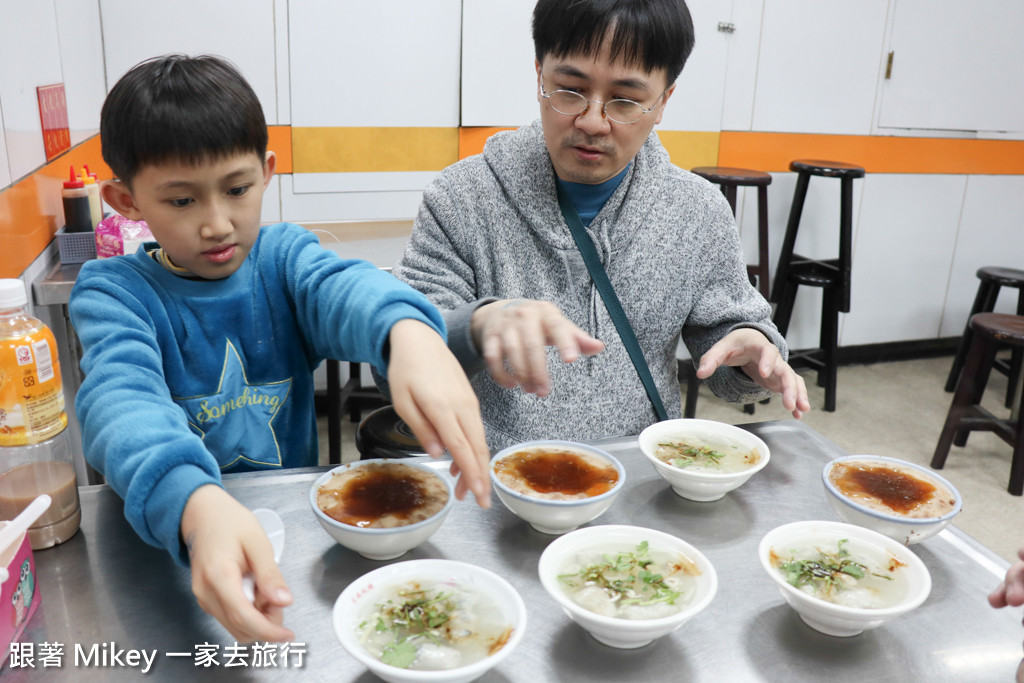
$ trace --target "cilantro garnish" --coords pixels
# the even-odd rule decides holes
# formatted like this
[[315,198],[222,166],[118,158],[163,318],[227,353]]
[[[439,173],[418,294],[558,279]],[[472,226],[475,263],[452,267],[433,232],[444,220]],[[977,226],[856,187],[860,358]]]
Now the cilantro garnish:
[[684,468],[692,465],[696,465],[720,469],[722,460],[726,455],[709,447],[691,445],[686,443],[665,442],[659,443],[659,447],[667,449],[672,453],[663,457],[665,461],[677,467]]
[[869,574],[892,581],[892,576],[870,572],[867,566],[851,559],[849,551],[846,547],[848,539],[838,541],[836,552],[832,553],[817,548],[818,556],[812,559],[792,560],[778,564],[778,568],[785,573],[787,582],[795,587],[812,586],[815,594],[830,596],[846,587],[842,574],[860,580]]
[[639,605],[644,606],[659,603],[673,604],[683,594],[668,585],[661,574],[649,570],[655,561],[649,557],[648,541],[642,541],[633,552],[621,552],[614,556],[607,554],[603,555],[604,562],[590,565],[576,573],[559,575],[559,580],[574,590],[579,589],[589,584],[602,587],[621,605]]

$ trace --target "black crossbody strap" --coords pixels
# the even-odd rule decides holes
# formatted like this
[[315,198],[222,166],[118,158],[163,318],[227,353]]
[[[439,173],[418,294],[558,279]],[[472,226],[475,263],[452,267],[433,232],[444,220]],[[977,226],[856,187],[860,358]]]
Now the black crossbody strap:
[[560,184],[556,183],[560,209],[593,280],[603,300],[611,318],[642,382],[659,420],[667,420],[668,416],[636,337],[592,242],[571,200]]

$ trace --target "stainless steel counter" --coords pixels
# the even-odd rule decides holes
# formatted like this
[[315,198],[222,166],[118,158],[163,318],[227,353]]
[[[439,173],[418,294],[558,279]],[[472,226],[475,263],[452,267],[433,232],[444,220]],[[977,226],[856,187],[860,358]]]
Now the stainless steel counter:
[[[592,524],[635,524],[667,531],[688,540],[708,556],[719,574],[720,590],[711,605],[680,630],[637,651],[619,651],[600,644],[571,622],[541,588],[536,573],[538,557],[552,538],[534,531],[499,504],[487,512],[468,502],[457,504],[443,527],[428,542],[399,559],[442,558],[471,562],[498,572],[519,589],[528,607],[528,631],[514,654],[481,680],[490,681],[898,681],[1010,681],[1022,654],[1022,609],[992,610],[984,598],[1005,573],[1008,563],[953,527],[913,548],[932,572],[933,590],[923,607],[876,630],[848,639],[825,636],[806,627],[786,604],[757,561],[756,547],[763,534],[779,524],[806,519],[836,519],[824,496],[820,474],[826,460],[844,453],[800,422],[786,421],[746,426],[769,443],[771,463],[742,488],[713,503],[694,503],[675,496],[628,438],[602,442],[628,469],[626,489],[610,510]],[[301,679],[315,681],[370,681],[375,679],[340,647],[331,629],[330,611],[339,593],[353,579],[383,564],[365,559],[335,543],[318,526],[308,505],[308,489],[322,468],[224,477],[227,489],[248,507],[271,507],[281,515],[286,526],[285,552],[281,565],[296,600],[286,612],[286,622],[304,645],[303,669],[295,670],[295,652],[287,656],[290,667],[266,666],[266,655],[229,656],[233,643],[222,628],[198,608],[190,591],[188,571],[174,565],[165,552],[144,545],[124,521],[121,501],[106,485],[82,488],[82,530],[68,543],[36,554],[42,603],[22,639],[35,644],[36,669],[4,669],[3,682],[138,680],[139,668],[97,665],[102,653],[120,649],[157,651],[148,681]],[[62,667],[42,668],[38,656],[43,642],[63,644]],[[195,667],[194,656],[206,644],[217,647],[219,666]],[[75,664],[76,649],[94,659]],[[225,667],[228,660],[250,666]]]

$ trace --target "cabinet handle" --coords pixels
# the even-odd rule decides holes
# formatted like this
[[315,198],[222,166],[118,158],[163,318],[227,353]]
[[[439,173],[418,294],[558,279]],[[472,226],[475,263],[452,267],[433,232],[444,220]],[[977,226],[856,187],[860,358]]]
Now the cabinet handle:
[[890,51],[888,54],[885,75],[885,80],[891,79],[891,76],[894,58],[894,51]]

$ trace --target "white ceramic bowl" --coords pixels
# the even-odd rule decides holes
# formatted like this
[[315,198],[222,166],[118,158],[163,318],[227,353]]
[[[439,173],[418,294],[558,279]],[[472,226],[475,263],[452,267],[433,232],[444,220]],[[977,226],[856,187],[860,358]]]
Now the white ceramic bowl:
[[[708,502],[720,499],[727,493],[739,487],[769,463],[770,455],[767,445],[754,434],[735,426],[714,421],[684,418],[662,421],[651,425],[643,430],[638,437],[639,447],[658,472],[670,485],[675,493],[684,498],[700,502]],[[663,461],[655,455],[659,442],[701,434],[729,439],[757,451],[760,457],[755,465],[739,472],[725,473],[695,468],[679,468]]]
[[[563,609],[569,617],[599,641],[612,647],[624,649],[639,648],[679,628],[708,605],[717,591],[718,579],[714,568],[708,559],[689,543],[667,533],[641,527],[620,525],[599,525],[571,532],[551,542],[540,557],[538,568],[541,583],[548,593]],[[614,553],[634,550],[638,544],[646,540],[652,551],[674,551],[684,555],[694,562],[702,573],[696,578],[696,589],[691,601],[679,613],[655,619],[629,619],[606,616],[587,610],[569,597],[559,583],[558,576],[577,553],[587,550],[596,550]]]
[[[844,637],[857,635],[863,631],[879,627],[888,621],[913,610],[924,602],[931,590],[930,573],[921,560],[905,546],[887,537],[860,526],[828,521],[800,521],[780,526],[767,533],[760,542],[758,553],[762,566],[779,590],[785,600],[808,626],[827,635]],[[904,565],[896,571],[905,573],[907,592],[898,603],[890,607],[875,609],[840,605],[811,595],[789,584],[779,570],[771,565],[772,552],[784,555],[788,550],[814,543],[832,549],[843,539],[847,540],[846,546],[855,558],[860,553],[881,558],[891,555]]]
[[[455,502],[454,489],[450,480],[428,466],[391,459],[369,459],[338,466],[321,475],[314,483],[310,490],[309,501],[314,514],[323,529],[340,544],[371,560],[387,560],[396,558],[427,540],[444,522]],[[441,510],[429,518],[413,524],[388,528],[362,528],[340,522],[325,514],[317,505],[317,492],[333,475],[350,469],[376,464],[393,464],[397,463],[419,469],[442,481],[448,494],[448,500]]]
[[[962,500],[956,488],[945,479],[929,469],[909,462],[883,456],[869,455],[852,455],[835,459],[826,465],[821,476],[831,506],[843,521],[871,529],[907,545],[922,541],[936,534],[948,525],[961,510]],[[954,502],[952,510],[945,514],[935,517],[914,518],[892,513],[885,513],[866,506],[842,494],[830,480],[831,470],[836,463],[865,462],[883,466],[896,466],[912,472],[922,479],[949,491]]]
[[[581,443],[553,440],[540,440],[521,443],[500,451],[491,460],[491,479],[499,499],[511,511],[538,531],[549,534],[561,534],[572,530],[596,518],[608,509],[625,486],[626,471],[618,460],[603,450]],[[495,467],[503,458],[520,451],[534,448],[551,448],[562,449],[590,454],[613,465],[618,473],[618,481],[611,489],[599,495],[582,499],[566,500],[552,500],[529,496],[514,490],[500,480],[495,471]]]
[[[345,650],[383,680],[395,683],[455,683],[474,680],[509,656],[525,634],[527,615],[525,605],[518,593],[508,582],[492,572],[472,564],[447,560],[428,559],[394,563],[369,572],[346,587],[337,599],[332,612],[332,622],[335,633]],[[454,669],[439,671],[424,671],[405,669],[385,664],[365,650],[357,639],[357,627],[374,608],[389,587],[407,583],[412,581],[451,583],[484,593],[496,604],[504,619],[513,629],[509,638],[501,649],[480,661]]]

